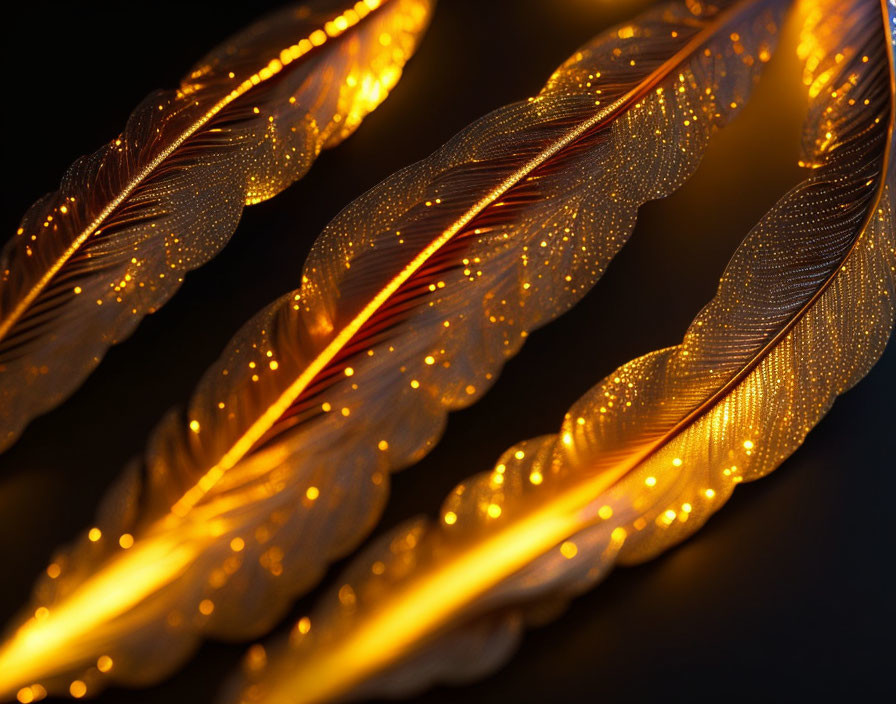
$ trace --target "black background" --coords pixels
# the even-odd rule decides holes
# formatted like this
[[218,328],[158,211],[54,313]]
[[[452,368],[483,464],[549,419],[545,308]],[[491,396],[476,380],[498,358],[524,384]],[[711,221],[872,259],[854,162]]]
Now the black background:
[[[770,477],[742,488],[694,539],[647,565],[616,570],[602,586],[575,601],[558,621],[528,633],[516,657],[497,674],[463,689],[438,688],[419,698],[421,702],[727,701],[833,699],[872,701],[891,692],[894,615],[894,530],[889,508],[896,493],[893,395],[896,390],[896,351],[892,345],[865,381],[843,397],[795,455]],[[46,565],[51,550],[87,525],[104,490],[171,404],[185,404],[195,382],[240,325],[264,304],[297,285],[302,262],[314,237],[343,206],[398,168],[425,156],[468,123],[491,109],[536,93],[553,69],[592,35],[650,3],[646,0],[443,0],[427,37],[394,93],[346,144],[322,155],[307,177],[272,201],[248,208],[230,245],[208,265],[189,275],[177,296],[124,343],[112,349],[88,382],[63,406],[32,423],[20,441],[0,459],[0,620],[6,621],[25,602],[35,575]],[[696,311],[713,295],[720,271],[747,230],[801,176],[795,165],[802,113],[780,93],[799,85],[786,59],[776,59],[768,72],[785,76],[777,88],[761,89],[743,115],[717,139],[696,176],[676,196],[643,207],[635,234],[595,290],[574,311],[533,336],[482,402],[451,417],[443,442],[421,464],[395,476],[391,502],[377,533],[422,510],[432,514],[457,480],[490,467],[502,449],[525,437],[555,431],[568,405],[615,367],[649,350],[677,343]],[[200,55],[274,3],[255,2],[236,7],[159,2],[85,6],[32,2],[4,11],[3,233],[13,234],[27,205],[56,185],[69,162],[116,136],[131,110],[153,87],[171,87]],[[233,669],[246,646],[209,643],[171,680],[145,691],[109,690],[99,702],[211,702],[223,674]],[[313,601],[306,597],[294,612],[303,613]]]

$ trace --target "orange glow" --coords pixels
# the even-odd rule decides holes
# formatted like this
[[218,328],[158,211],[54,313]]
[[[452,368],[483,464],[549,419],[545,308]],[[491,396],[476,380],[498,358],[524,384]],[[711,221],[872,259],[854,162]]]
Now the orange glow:
[[92,639],[121,627],[111,622],[180,574],[194,558],[204,544],[203,540],[178,539],[170,535],[141,541],[131,549],[120,553],[108,563],[104,569],[86,581],[42,619],[32,618],[21,626],[0,648],[0,695],[13,692],[22,682],[33,681],[78,664],[89,650],[83,651],[76,646],[80,639]]

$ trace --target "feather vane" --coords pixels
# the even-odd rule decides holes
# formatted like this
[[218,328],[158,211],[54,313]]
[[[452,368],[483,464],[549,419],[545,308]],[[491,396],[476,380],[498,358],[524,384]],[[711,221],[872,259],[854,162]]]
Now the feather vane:
[[17,232],[0,255],[0,449],[8,448],[31,418],[50,409],[70,395],[99,362],[108,347],[128,337],[143,316],[158,309],[176,292],[186,272],[205,263],[225,245],[236,227],[244,206],[271,198],[303,175],[321,150],[343,141],[392,89],[428,21],[434,0],[365,0],[356,3],[316,0],[306,5],[288,7],[260,21],[207,55],[184,79],[177,90],[152,92],[134,111],[121,135],[98,151],[75,162],[63,177],[59,190],[40,199],[25,215]]

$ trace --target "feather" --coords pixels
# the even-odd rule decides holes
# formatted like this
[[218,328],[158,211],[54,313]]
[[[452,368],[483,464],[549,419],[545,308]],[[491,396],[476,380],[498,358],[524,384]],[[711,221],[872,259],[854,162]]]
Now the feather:
[[894,217],[894,65],[879,0],[827,0],[810,8],[802,50],[811,100],[803,150],[812,173],[769,212],[744,240],[724,273],[715,298],[696,318],[680,345],[648,354],[619,368],[569,409],[559,434],[532,439],[507,450],[493,471],[461,483],[445,502],[439,523],[420,519],[385,535],[358,559],[312,614],[298,622],[288,642],[270,647],[254,646],[247,661],[250,684],[240,691],[239,701],[273,704],[321,701],[344,695],[369,696],[409,694],[435,681],[463,681],[492,669],[511,651],[525,622],[596,583],[615,561],[630,563],[647,559],[692,534],[727,500],[736,484],[766,475],[792,453],[839,395],[859,381],[879,358],[893,329],[896,302],[896,221]]
[[[742,105],[775,39],[782,2],[742,0],[716,7],[676,1],[595,39],[557,70],[538,97],[500,109],[470,126],[429,158],[394,175],[339,214],[315,244],[304,269],[301,288],[276,301],[247,324],[202,381],[185,415],[173,412],[156,431],[142,466],[125,477],[102,511],[92,532],[55,558],[21,624],[0,649],[0,691],[34,682],[57,690],[77,675],[94,691],[107,679],[147,682],[183,658],[200,634],[231,638],[247,638],[272,627],[294,597],[316,583],[328,563],[355,546],[376,521],[386,497],[388,472],[417,460],[435,443],[448,412],[478,398],[529,331],[565,311],[591,286],[632,230],[638,205],[671,192],[693,172],[712,132]],[[103,654],[116,662],[106,678],[90,668]],[[38,608],[49,617],[31,620]]]
[[427,23],[434,0],[364,0],[360,2],[317,0],[274,13],[211,52],[185,77],[177,90],[152,92],[133,112],[122,134],[100,150],[73,163],[58,189],[29,208],[16,233],[0,255],[0,451],[11,445],[31,418],[51,409],[71,394],[98,364],[108,347],[128,337],[145,314],[156,311],[176,292],[186,272],[206,262],[224,246],[236,228],[244,206],[269,199],[303,176],[322,148],[334,146],[346,138],[392,89]]

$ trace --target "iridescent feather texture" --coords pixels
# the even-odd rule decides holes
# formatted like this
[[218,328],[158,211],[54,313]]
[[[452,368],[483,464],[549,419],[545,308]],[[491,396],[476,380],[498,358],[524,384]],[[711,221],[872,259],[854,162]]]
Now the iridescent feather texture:
[[[93,527],[77,544],[55,556],[27,611],[0,648],[0,693],[35,683],[53,691],[65,691],[74,677],[94,692],[110,679],[139,684],[157,678],[184,658],[200,635],[246,639],[271,627],[295,597],[317,582],[329,562],[353,548],[374,525],[386,499],[389,472],[416,461],[436,442],[448,413],[480,397],[529,331],[559,315],[584,296],[628,237],[640,204],[668,194],[693,173],[713,131],[738,111],[774,46],[783,1],[739,0],[719,4],[668,3],[593,40],[556,71],[538,97],[502,108],[471,125],[430,157],[399,172],[343,210],[314,244],[298,289],[270,305],[245,326],[202,380],[186,413],[173,411],[157,429],[142,463],[136,464],[109,496]],[[104,674],[94,664],[104,655],[116,664]]]
[[100,150],[73,163],[57,190],[38,201],[26,213],[17,232],[0,255],[0,451],[17,438],[28,421],[66,399],[96,367],[108,347],[127,338],[144,316],[158,309],[176,292],[186,272],[205,263],[224,246],[236,228],[244,206],[271,198],[304,175],[321,150],[345,140],[392,89],[427,24],[435,0],[316,0],[287,8],[261,20],[207,55],[183,80],[177,90],[152,92],[134,111],[121,135]]
[[896,87],[886,4],[875,0],[827,0],[810,4],[801,48],[810,100],[804,143],[805,181],[781,200],[745,238],[723,275],[716,296],[697,316],[680,345],[640,357],[616,370],[570,409],[558,434],[536,438],[508,449],[494,469],[460,484],[445,502],[438,523],[420,519],[387,534],[354,562],[317,609],[297,623],[288,641],[249,650],[247,682],[232,699],[243,703],[294,704],[348,697],[409,694],[437,681],[463,681],[491,670],[510,653],[527,621],[542,617],[573,596],[594,585],[614,563],[642,562],[692,534],[727,500],[737,483],[762,477],[787,459],[840,395],[860,380],[880,356],[892,332],[896,307],[896,171],[893,139]]

